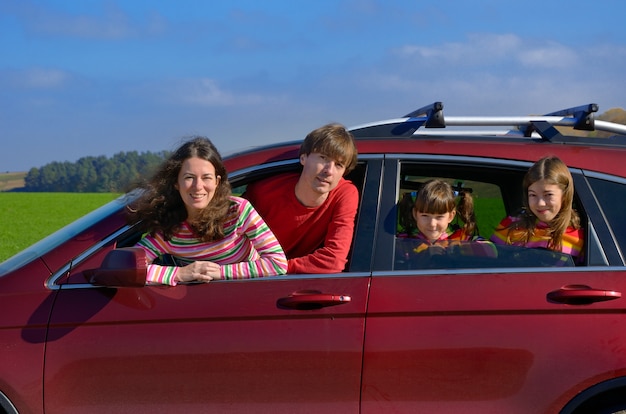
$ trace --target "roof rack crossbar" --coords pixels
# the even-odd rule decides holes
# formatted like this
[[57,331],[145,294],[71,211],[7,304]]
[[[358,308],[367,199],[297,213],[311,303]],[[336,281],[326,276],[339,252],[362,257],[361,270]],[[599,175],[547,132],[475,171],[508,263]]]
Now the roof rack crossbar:
[[[573,119],[573,129],[591,131],[595,130],[595,127],[593,113],[598,111],[598,104],[588,104],[569,108],[545,114],[544,116],[559,116]],[[543,139],[549,140],[561,134],[552,127],[555,131],[550,130],[549,126],[544,124],[540,125],[537,123],[540,121],[531,121],[530,124],[525,127],[524,136],[529,137],[531,136],[533,131],[537,131],[541,135]]]
[[450,116],[446,117],[446,126],[521,126],[525,126],[534,121],[545,121],[554,125],[565,126],[573,126],[575,121],[573,118],[558,116],[542,116]]
[[592,103],[592,104],[583,105],[562,110],[550,113],[545,115],[552,116],[568,116],[573,117],[576,121],[573,127],[574,129],[592,131],[595,129],[594,124],[594,118],[593,113],[597,112],[600,107],[596,104]]
[[[561,139],[562,135],[555,127],[562,126],[586,130],[590,128],[597,131],[611,132],[615,134],[626,136],[626,125],[598,120],[594,120],[593,113],[598,111],[598,105],[592,104],[569,108],[544,115],[510,116],[449,116],[443,119],[443,104],[439,101],[411,112],[402,118],[391,119],[362,125],[351,128],[353,134],[369,137],[425,135],[452,135],[462,133],[473,135],[500,135],[533,138],[540,137],[544,140]],[[458,127],[474,127],[478,126],[493,127],[509,127],[509,131],[482,131],[460,130]],[[458,128],[450,131],[425,131],[426,128],[435,128],[448,129],[449,126]]]
[[626,135],[626,125],[605,121],[599,120],[595,120],[594,122],[596,130],[604,131],[622,135]]

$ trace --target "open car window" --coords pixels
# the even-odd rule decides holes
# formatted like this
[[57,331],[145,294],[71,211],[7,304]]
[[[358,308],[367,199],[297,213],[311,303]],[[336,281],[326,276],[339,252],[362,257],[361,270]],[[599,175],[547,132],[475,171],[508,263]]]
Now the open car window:
[[[254,182],[263,180],[278,174],[300,172],[301,166],[297,159],[290,162],[283,162],[279,163],[275,166],[269,165],[263,166],[256,171],[249,171],[231,178],[232,190],[233,195],[245,197],[246,190],[248,185]],[[347,174],[344,178],[352,182],[356,187],[359,193],[359,202],[355,218],[355,225],[353,239],[344,271],[352,271],[353,251],[355,241],[357,237],[359,216],[360,217],[363,204],[363,194],[368,163],[366,160],[360,160],[352,171]]]

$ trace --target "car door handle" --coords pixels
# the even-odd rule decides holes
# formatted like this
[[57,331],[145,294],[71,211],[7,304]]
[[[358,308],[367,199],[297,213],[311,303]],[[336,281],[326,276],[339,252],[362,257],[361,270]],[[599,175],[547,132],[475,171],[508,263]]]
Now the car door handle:
[[289,296],[278,299],[277,303],[279,307],[301,310],[305,310],[318,309],[324,307],[333,306],[347,303],[351,301],[351,297],[347,295],[334,294],[313,290],[307,290],[303,291],[298,291],[291,294]]
[[601,289],[596,289],[586,285],[567,285],[560,288],[547,294],[547,299],[552,302],[574,305],[584,305],[599,302],[607,301],[621,298],[621,292]]

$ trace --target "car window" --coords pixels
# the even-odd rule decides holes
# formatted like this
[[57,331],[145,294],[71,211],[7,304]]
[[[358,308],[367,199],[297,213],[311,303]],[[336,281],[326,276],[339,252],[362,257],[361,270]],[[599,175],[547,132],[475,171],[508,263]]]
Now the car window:
[[[240,196],[245,196],[245,192],[248,185],[256,181],[262,180],[268,177],[287,172],[297,172],[301,171],[301,167],[297,160],[289,166],[281,165],[279,169],[265,168],[256,172],[249,172],[244,176],[240,177],[236,177],[231,180],[233,195]],[[355,219],[355,223],[359,220],[359,216],[362,204],[362,199],[365,176],[367,168],[367,161],[359,161],[355,167],[345,178],[353,183],[357,188],[359,192],[359,205]],[[348,260],[345,269],[350,271],[352,258],[352,247],[348,255]],[[356,237],[356,223],[355,224],[355,232],[351,248],[354,244],[354,240]]]
[[[552,267],[574,266],[574,261],[569,255],[544,249],[531,249],[523,247],[495,245],[488,240],[501,220],[508,215],[518,212],[522,204],[520,185],[525,170],[521,169],[515,173],[510,170],[500,172],[493,168],[440,166],[425,165],[417,163],[406,162],[401,165],[398,181],[398,198],[396,208],[396,232],[394,240],[394,251],[393,270],[497,268],[508,267]],[[434,246],[415,238],[416,224],[412,216],[412,207],[417,193],[422,185],[430,179],[440,179],[446,181],[456,190],[464,189],[472,195],[478,228],[479,238],[474,241],[450,241]],[[458,214],[451,224],[451,231],[463,225]]]
[[609,225],[623,253],[626,249],[626,232],[623,230],[626,229],[626,215],[624,212],[624,206],[626,206],[626,184],[595,178],[588,178],[591,184],[595,195],[599,202]]
[[[417,192],[424,183],[431,179],[441,179],[448,182],[456,190],[463,189],[470,192],[474,201],[474,209],[477,219],[479,234],[484,238],[488,239],[491,235],[501,219],[506,215],[502,194],[498,185],[491,183],[465,179],[459,176],[449,177],[416,176],[409,174],[403,174],[400,183],[400,196],[398,202],[398,226],[397,233],[409,235],[415,231],[415,223],[411,211]],[[455,228],[463,224],[458,214],[452,223],[452,227]]]
[[[58,283],[84,284],[87,280],[81,271],[98,267],[106,253],[113,248],[132,247],[139,241],[143,235],[140,231],[125,227],[118,232],[105,240],[95,249],[85,252],[77,262],[72,264],[71,277],[65,277],[61,279],[56,279]],[[232,194],[236,196],[243,196],[248,184],[261,179],[278,174],[293,171],[299,171],[300,164],[295,160],[291,162],[282,162],[275,166],[264,166],[260,168],[234,174],[229,178],[232,185]],[[362,194],[367,162],[359,162],[356,167],[346,178],[352,181]],[[162,264],[171,265],[182,265],[181,261],[169,255],[163,255]],[[352,251],[350,251],[346,269],[350,269]],[[359,211],[357,211],[357,220],[358,220],[361,204],[359,204]]]

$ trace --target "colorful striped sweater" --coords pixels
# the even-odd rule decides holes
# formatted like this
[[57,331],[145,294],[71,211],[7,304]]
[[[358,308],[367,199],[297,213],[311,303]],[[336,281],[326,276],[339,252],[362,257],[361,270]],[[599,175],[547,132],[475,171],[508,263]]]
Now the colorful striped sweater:
[[[489,240],[497,244],[503,245],[507,244],[532,248],[543,248],[547,249],[550,238],[547,234],[549,228],[548,224],[538,221],[535,229],[534,234],[528,242],[521,240],[521,231],[517,230],[509,230],[510,225],[514,222],[519,220],[519,218],[510,216],[502,220]],[[568,254],[575,258],[580,258],[584,242],[584,233],[582,229],[575,229],[569,226],[563,236],[561,252]]]
[[[224,224],[225,237],[221,240],[212,242],[203,242],[195,237],[187,222],[183,222],[178,230],[169,241],[164,240],[162,232],[158,232],[153,235],[147,234],[136,245],[144,249],[149,263],[166,253],[190,262],[204,260],[214,262],[221,265],[221,279],[244,279],[285,274],[287,270],[287,261],[284,252],[273,233],[248,201],[242,198],[232,196],[229,217]],[[179,267],[148,264],[147,282],[165,284],[174,286],[178,283],[176,277]]]

